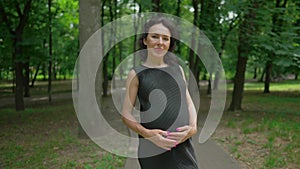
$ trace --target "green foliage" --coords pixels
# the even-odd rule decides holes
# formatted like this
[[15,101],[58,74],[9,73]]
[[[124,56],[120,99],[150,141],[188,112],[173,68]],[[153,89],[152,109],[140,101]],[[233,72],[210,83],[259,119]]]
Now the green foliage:
[[54,35],[53,42],[54,40],[53,49],[54,49],[53,53],[54,57],[55,65],[58,69],[58,74],[65,75],[72,74],[77,57],[79,52],[78,39],[79,14],[78,13],[78,1],[58,0],[55,5],[56,7],[54,14],[55,14],[53,21],[53,37]]
[[[256,19],[252,21],[256,26],[256,34],[251,35],[252,43],[251,55],[249,57],[249,63],[247,71],[253,73],[254,68],[263,69],[265,64],[269,59],[269,53],[273,53],[276,55],[272,60],[274,64],[274,76],[282,75],[299,72],[300,59],[299,48],[299,17],[297,14],[299,10],[299,5],[294,1],[288,1],[286,8],[275,8],[275,2],[269,1],[267,2],[260,2],[260,8],[255,11],[256,15]],[[229,79],[233,78],[237,55],[237,35],[240,23],[248,8],[249,1],[239,1],[235,0],[223,1],[217,0],[212,3],[207,1],[199,4],[199,15],[203,15],[198,22],[201,28],[212,42],[218,52],[221,50],[222,38],[225,38],[225,46],[222,61]],[[73,70],[74,64],[78,54],[78,33],[79,17],[78,10],[79,6],[78,1],[72,0],[53,0],[51,10],[52,16],[53,50],[53,61],[58,75],[70,76]],[[46,1],[40,2],[33,1],[32,7],[27,25],[25,29],[22,43],[23,49],[23,56],[31,56],[21,58],[25,61],[29,59],[32,70],[36,69],[37,65],[41,64],[41,68],[45,70],[45,74],[47,74],[48,50],[48,25],[48,5]],[[133,1],[125,0],[123,1],[117,1],[116,7],[113,2],[110,3],[106,0],[103,8],[104,17],[102,22],[105,24],[110,22],[111,18],[109,10],[110,5],[115,6],[116,18],[136,12],[150,12],[152,9],[152,0],[143,1],[139,0]],[[11,79],[13,74],[9,73],[12,69],[12,36],[5,22],[1,22],[0,27],[2,31],[0,33],[0,54],[1,68],[0,79],[5,77]],[[128,54],[132,53],[133,45],[133,38],[128,41],[126,39],[112,49],[112,53],[108,54],[108,70],[111,77],[112,75],[112,61],[113,55],[121,55],[120,59],[116,59],[117,66]],[[180,17],[193,23],[193,12],[192,2],[187,0],[181,0],[180,7]],[[1,3],[7,13],[12,27],[16,26],[18,15],[14,5],[8,0],[1,1]],[[170,14],[176,14],[178,6],[177,1],[169,1],[167,2],[161,2],[161,11]],[[188,54],[188,49],[183,47],[176,53],[187,60]],[[274,13],[278,15],[278,18],[282,23],[280,28],[273,25],[272,21]],[[25,4],[19,3],[21,8]],[[274,32],[274,30],[282,30],[278,32]]]
[[[275,65],[273,69],[276,77],[280,74],[290,73],[294,73],[293,68],[297,61],[297,56],[299,52],[297,45],[295,42],[298,36],[297,33],[298,28],[295,24],[300,17],[296,14],[300,7],[293,2],[289,0],[286,8],[275,8],[275,1],[269,1],[261,4],[262,8],[256,11],[257,16],[257,28],[260,32],[252,37],[254,37],[254,48],[252,51],[253,57],[250,58],[251,67],[264,68],[264,64],[268,61],[272,61]],[[277,18],[276,22],[274,24],[274,18]]]
[[[52,24],[51,22],[53,37],[53,62],[58,74],[72,74],[73,69],[78,53],[78,11],[78,1],[56,0],[52,2],[51,14],[52,12]],[[48,40],[49,34],[49,26],[48,5],[46,1],[38,2],[33,1],[31,7],[25,29],[24,30],[21,44],[17,44],[22,46],[22,57],[18,59],[23,62],[29,62],[32,70],[34,69],[39,65],[46,70],[49,59],[49,44]],[[18,2],[13,0],[17,2],[5,1],[1,2],[7,15],[7,22],[1,22],[0,25],[2,31],[0,33],[0,53],[1,51],[0,59],[1,63],[0,68],[2,70],[0,74],[11,71],[13,66],[11,49],[13,44],[12,43],[13,37],[11,30],[16,27],[18,21],[17,10],[13,4],[18,3],[21,9],[23,9],[24,4]],[[12,26],[8,27],[7,23],[8,23]],[[9,80],[13,77],[10,75]]]

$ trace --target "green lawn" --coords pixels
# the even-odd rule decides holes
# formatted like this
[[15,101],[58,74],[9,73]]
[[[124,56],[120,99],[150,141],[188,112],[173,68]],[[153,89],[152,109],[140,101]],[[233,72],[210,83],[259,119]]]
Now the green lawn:
[[[300,81],[285,81],[283,82],[271,83],[271,93],[267,94],[263,94],[263,83],[245,83],[245,92],[243,102],[243,112],[234,112],[226,111],[223,116],[222,125],[224,131],[228,130],[234,132],[218,139],[220,142],[227,145],[229,151],[233,156],[242,161],[249,164],[254,168],[279,168],[296,168],[300,166],[300,85]],[[229,92],[229,96],[228,103],[231,99],[230,98],[231,92]],[[229,85],[229,89],[232,90],[232,85]]]
[[[60,81],[53,81],[52,84],[52,93],[54,94],[59,93],[72,92],[72,87],[71,80],[62,80]],[[48,91],[48,82],[46,81],[36,81],[34,87],[30,88],[30,94],[33,96],[43,95],[47,95]],[[13,97],[14,95],[14,93],[12,93],[12,84],[3,82],[0,81],[0,98]]]
[[118,157],[104,151],[91,141],[88,139],[78,139],[77,136],[78,123],[73,108],[73,103],[69,100],[62,100],[62,102],[54,105],[42,106],[36,106],[33,108],[28,108],[23,112],[17,112],[10,108],[0,109],[0,164],[0,168],[90,168],[109,169],[122,168],[124,162],[124,158]]
[[[290,92],[296,91],[300,92],[300,80],[284,80],[286,81],[276,82],[271,82],[270,85],[270,90],[273,91]],[[262,82],[253,82],[249,83],[245,83],[245,90],[248,91],[263,91],[264,89],[264,83]],[[233,88],[233,84],[231,83],[227,86],[229,90],[232,90]]]

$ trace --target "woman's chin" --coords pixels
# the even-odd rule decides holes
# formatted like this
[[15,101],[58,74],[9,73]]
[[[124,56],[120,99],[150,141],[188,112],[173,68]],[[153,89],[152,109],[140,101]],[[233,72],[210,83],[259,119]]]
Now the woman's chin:
[[152,56],[156,57],[157,58],[163,58],[166,54],[168,52],[154,52]]

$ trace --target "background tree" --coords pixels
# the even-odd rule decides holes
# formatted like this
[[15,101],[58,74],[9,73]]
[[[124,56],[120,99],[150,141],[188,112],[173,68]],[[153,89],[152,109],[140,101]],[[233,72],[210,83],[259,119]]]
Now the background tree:
[[[80,0],[79,3],[79,42],[80,48],[81,50],[83,46],[90,36],[97,31],[100,27],[100,21],[101,23],[100,16],[100,8],[101,0]],[[98,72],[97,77],[96,86],[98,86],[96,90],[96,92],[101,93],[102,79],[100,74]],[[79,123],[79,137],[85,137],[85,133]],[[77,89],[79,89],[79,86],[77,86]],[[100,102],[101,100],[101,96],[100,98]],[[95,10],[90,10],[93,9]]]
[[[220,31],[217,39],[220,41],[219,44],[219,49],[217,45],[216,47],[217,52],[218,50],[219,57],[222,61],[222,59],[225,49],[227,40],[230,34],[239,24],[240,22],[240,15],[241,15],[238,9],[239,9],[239,4],[237,3],[232,3],[235,1],[222,1],[224,2],[219,2],[219,6],[216,7],[219,11],[217,16],[215,16],[218,20],[215,22],[219,23],[218,27]],[[220,72],[219,73],[218,68],[216,73],[215,71],[215,77],[213,87],[214,90],[217,90],[218,88]]]
[[245,5],[245,13],[242,21],[240,25],[239,26],[239,33],[238,35],[239,39],[239,43],[237,48],[238,52],[238,63],[237,61],[235,76],[234,81],[234,85],[230,107],[229,109],[232,110],[241,110],[242,108],[242,101],[244,89],[245,75],[248,56],[250,54],[251,46],[251,37],[255,31],[256,27],[255,23],[256,11],[260,6],[260,1],[256,0],[251,1]]
[[15,106],[16,110],[21,111],[19,110],[24,110],[24,102],[23,98],[24,84],[24,76],[23,72],[24,68],[24,61],[22,61],[22,50],[23,34],[25,26],[26,26],[29,15],[30,9],[32,4],[32,0],[28,0],[21,4],[16,2],[12,3],[8,1],[1,1],[0,6],[0,12],[2,16],[1,20],[5,23],[8,30],[9,31],[12,38],[12,48],[13,50],[12,55],[12,59],[14,64],[14,68],[16,79],[15,102]]
[[[48,0],[48,27],[49,35],[48,33],[49,37],[49,57],[48,74],[48,98],[51,103],[52,99],[52,53],[53,55],[52,50],[52,45],[53,47],[52,42],[52,14],[51,10],[52,4],[52,0]],[[54,70],[53,72],[55,72]]]
[[[192,32],[191,43],[191,48],[189,50],[188,61],[189,59],[189,67],[195,77],[197,84],[199,83],[199,76],[198,71],[200,72],[199,66],[199,62],[200,62],[199,58],[195,56],[195,52],[191,49],[193,49],[197,50],[196,45],[198,45],[198,40],[197,40],[194,38],[196,33],[195,31]],[[192,3],[194,12],[193,13],[193,24],[198,27],[199,27],[199,7],[198,9],[199,4],[199,0],[193,0]],[[193,78],[188,78],[191,79]]]

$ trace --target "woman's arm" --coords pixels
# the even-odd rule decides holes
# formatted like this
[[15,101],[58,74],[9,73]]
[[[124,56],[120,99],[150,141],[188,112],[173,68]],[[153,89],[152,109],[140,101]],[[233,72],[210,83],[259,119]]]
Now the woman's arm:
[[131,70],[128,75],[127,81],[126,84],[126,92],[123,104],[122,113],[122,119],[125,124],[131,129],[140,135],[144,137],[147,137],[147,130],[137,122],[135,118],[133,117],[132,112],[133,106],[135,102],[137,97],[138,85],[138,80],[135,74],[134,70]]
[[128,75],[127,81],[126,84],[126,93],[125,98],[123,104],[122,115],[122,119],[125,124],[131,129],[140,135],[147,139],[151,141],[159,147],[164,148],[162,149],[170,150],[170,148],[177,144],[177,142],[173,140],[166,138],[167,134],[167,132],[159,129],[147,129],[140,124],[140,123],[136,121],[135,117],[132,114],[132,110],[134,106],[133,106],[136,100],[137,96],[139,82],[135,72],[134,70],[131,70]]
[[[183,140],[184,141],[189,138],[196,134],[197,132],[197,115],[196,110],[194,104],[192,100],[189,92],[187,88],[186,90],[186,95],[188,108],[189,114],[189,125],[190,129],[186,136]],[[179,128],[178,131],[180,131],[183,129]]]
[[[197,115],[195,107],[187,87],[186,88],[186,96],[187,104],[189,115],[189,125],[184,126],[176,128],[177,132],[173,132],[169,134],[167,138],[173,139],[181,143],[185,141],[197,133]],[[186,83],[186,81],[185,76],[182,68],[180,67],[183,78]]]

